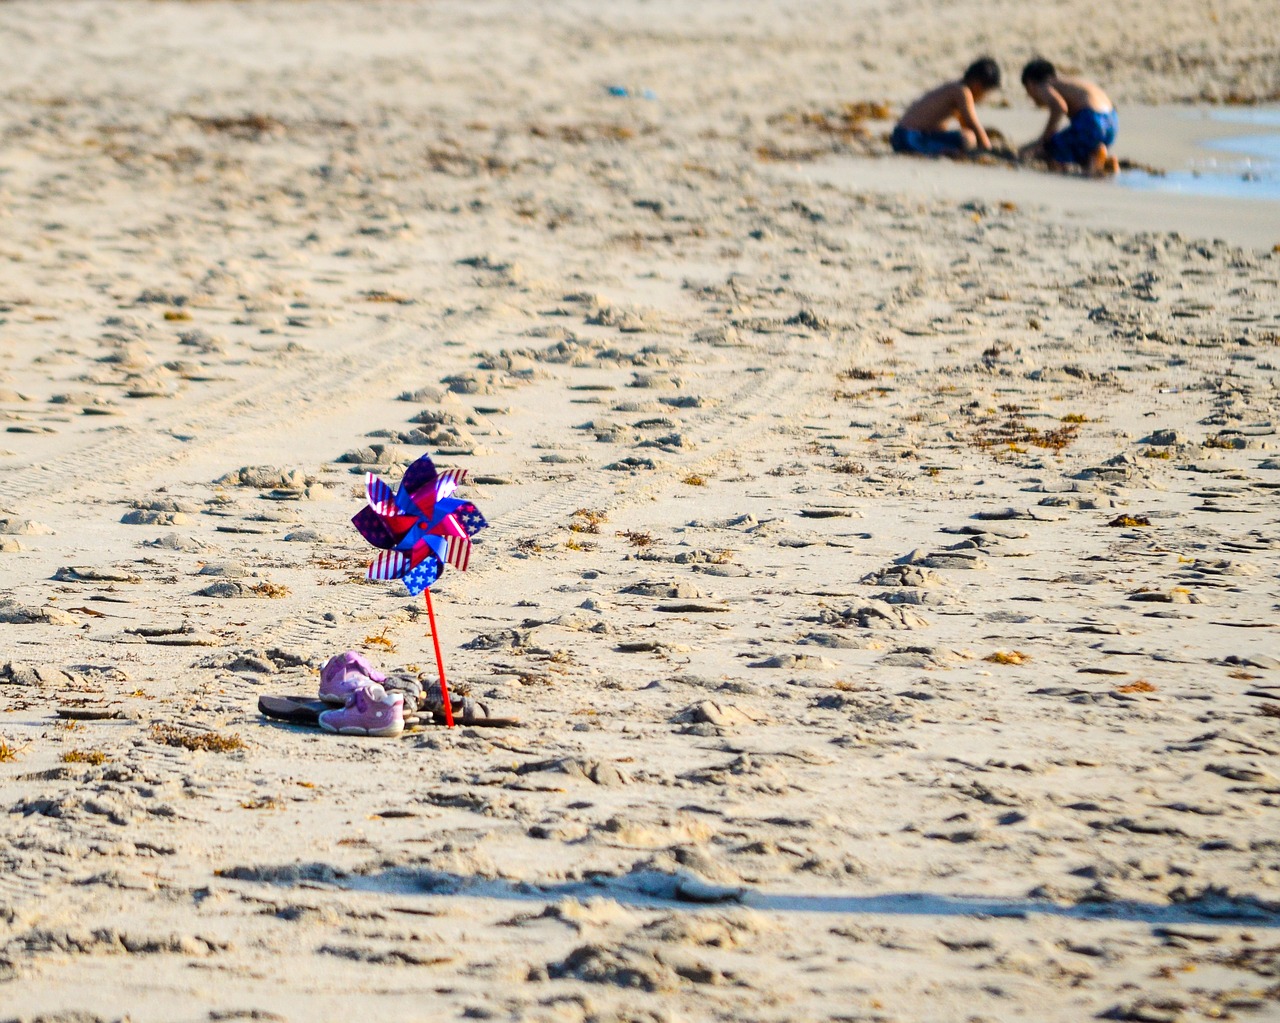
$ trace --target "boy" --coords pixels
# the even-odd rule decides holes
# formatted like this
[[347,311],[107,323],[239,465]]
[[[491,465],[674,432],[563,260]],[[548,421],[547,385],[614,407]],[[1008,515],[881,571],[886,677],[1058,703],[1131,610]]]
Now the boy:
[[[1041,150],[1056,170],[1067,165],[1078,165],[1093,176],[1117,173],[1118,159],[1107,150],[1114,142],[1117,130],[1117,115],[1112,103],[1100,87],[1084,79],[1059,76],[1050,61],[1039,58],[1028,63],[1022,71],[1021,81],[1034,104],[1049,109],[1049,118],[1041,136],[1020,151],[1023,156]],[[1064,130],[1056,131],[1065,116],[1070,122]]]
[[[971,65],[960,80],[946,83],[930,91],[909,106],[892,132],[890,140],[894,152],[931,156],[964,154],[974,149],[991,150],[991,144],[986,132],[978,119],[975,106],[984,96],[1000,87],[1000,71],[994,60],[982,57]],[[954,117],[959,123],[960,130],[944,130],[944,126]]]

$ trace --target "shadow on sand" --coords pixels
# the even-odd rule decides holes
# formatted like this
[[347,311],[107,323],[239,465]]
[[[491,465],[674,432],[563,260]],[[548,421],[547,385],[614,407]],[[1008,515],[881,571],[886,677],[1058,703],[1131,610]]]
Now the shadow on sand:
[[995,898],[911,892],[865,895],[824,894],[820,895],[777,894],[711,884],[691,874],[640,870],[621,876],[598,876],[586,881],[542,885],[466,876],[420,868],[397,867],[369,873],[345,873],[322,863],[238,867],[221,871],[222,878],[280,885],[435,898],[468,898],[510,900],[537,903],[603,898],[636,909],[694,910],[717,904],[733,904],[768,913],[818,913],[856,916],[1029,918],[1034,915],[1084,920],[1117,921],[1154,925],[1247,925],[1255,927],[1280,927],[1280,908],[1249,895],[1232,894],[1210,887],[1181,901],[1166,904],[1122,899],[1062,903],[1037,898]]

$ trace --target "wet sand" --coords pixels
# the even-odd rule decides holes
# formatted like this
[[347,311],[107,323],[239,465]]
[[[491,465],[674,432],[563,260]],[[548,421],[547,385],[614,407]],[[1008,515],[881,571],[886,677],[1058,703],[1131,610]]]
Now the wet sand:
[[[876,156],[860,159],[843,155],[791,165],[797,180],[831,184],[843,190],[900,191],[931,200],[1017,203],[1054,222],[1091,229],[1184,234],[1188,237],[1220,239],[1234,245],[1264,250],[1280,243],[1280,202],[1270,196],[1254,198],[1248,183],[1240,182],[1235,199],[1194,193],[1194,182],[1182,181],[1165,189],[1154,181],[1143,181],[1139,190],[1120,180],[1092,181],[1077,176],[1030,173],[1020,168]],[[1214,140],[1273,135],[1276,129],[1263,125],[1212,120],[1212,108],[1140,107],[1123,109],[1121,134],[1116,151],[1129,161],[1160,170],[1182,172],[1211,160],[1232,161],[1232,155],[1207,148]],[[1019,145],[1035,137],[1044,118],[1021,102],[1022,109],[983,109],[982,117]]]

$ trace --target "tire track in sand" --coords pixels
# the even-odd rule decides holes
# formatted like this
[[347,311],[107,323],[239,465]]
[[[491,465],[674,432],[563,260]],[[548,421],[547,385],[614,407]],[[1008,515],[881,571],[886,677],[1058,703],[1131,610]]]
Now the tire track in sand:
[[294,421],[331,408],[334,400],[364,385],[386,379],[403,360],[415,334],[428,334],[430,326],[385,321],[324,356],[322,366],[312,359],[277,373],[263,374],[263,380],[248,386],[228,386],[223,393],[199,399],[191,414],[180,418],[181,431],[195,435],[184,441],[173,434],[126,427],[55,458],[6,473],[0,481],[0,500],[18,502],[34,493],[71,492],[76,485],[101,479],[126,480],[152,475],[160,465],[180,463],[196,451],[222,445],[238,434],[276,422]]
[[[693,442],[690,450],[657,454],[655,469],[624,471],[606,469],[603,464],[625,456],[625,448],[558,486],[553,494],[490,520],[490,528],[479,536],[487,547],[506,546],[528,532],[564,522],[576,509],[586,506],[608,513],[649,500],[653,496],[677,486],[691,473],[707,473],[749,447],[754,439],[777,428],[813,404],[819,396],[825,377],[812,366],[789,366],[782,358],[770,358],[768,371],[735,374],[730,378],[738,385],[715,404],[685,416],[680,425],[681,433]],[[251,638],[258,646],[311,647],[332,625],[318,613],[293,618]],[[356,613],[369,610],[371,593],[363,584],[336,586],[326,593],[324,613]],[[451,585],[462,588],[485,584],[493,573],[501,571],[501,559],[477,557],[468,573],[453,573]],[[647,454],[658,449],[632,448],[633,453]]]

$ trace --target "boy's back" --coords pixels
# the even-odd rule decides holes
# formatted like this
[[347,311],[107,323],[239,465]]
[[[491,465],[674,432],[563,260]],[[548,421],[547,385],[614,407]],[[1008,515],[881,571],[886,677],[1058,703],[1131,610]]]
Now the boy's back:
[[[983,58],[971,65],[961,79],[943,84],[927,92],[907,107],[891,135],[891,144],[896,152],[933,156],[963,153],[975,148],[990,149],[990,141],[977,116],[976,105],[987,93],[999,87],[1000,77],[998,66],[988,58]],[[952,119],[959,121],[960,130],[944,130]]]
[[953,118],[957,118],[970,95],[961,79],[939,85],[913,102],[904,112],[898,123],[902,127],[909,130],[931,131],[940,130]]
[[1097,84],[1082,78],[1063,76],[1056,76],[1052,81],[1052,85],[1066,103],[1068,117],[1073,117],[1082,110],[1086,109],[1104,113],[1111,111],[1114,107],[1108,96]]

